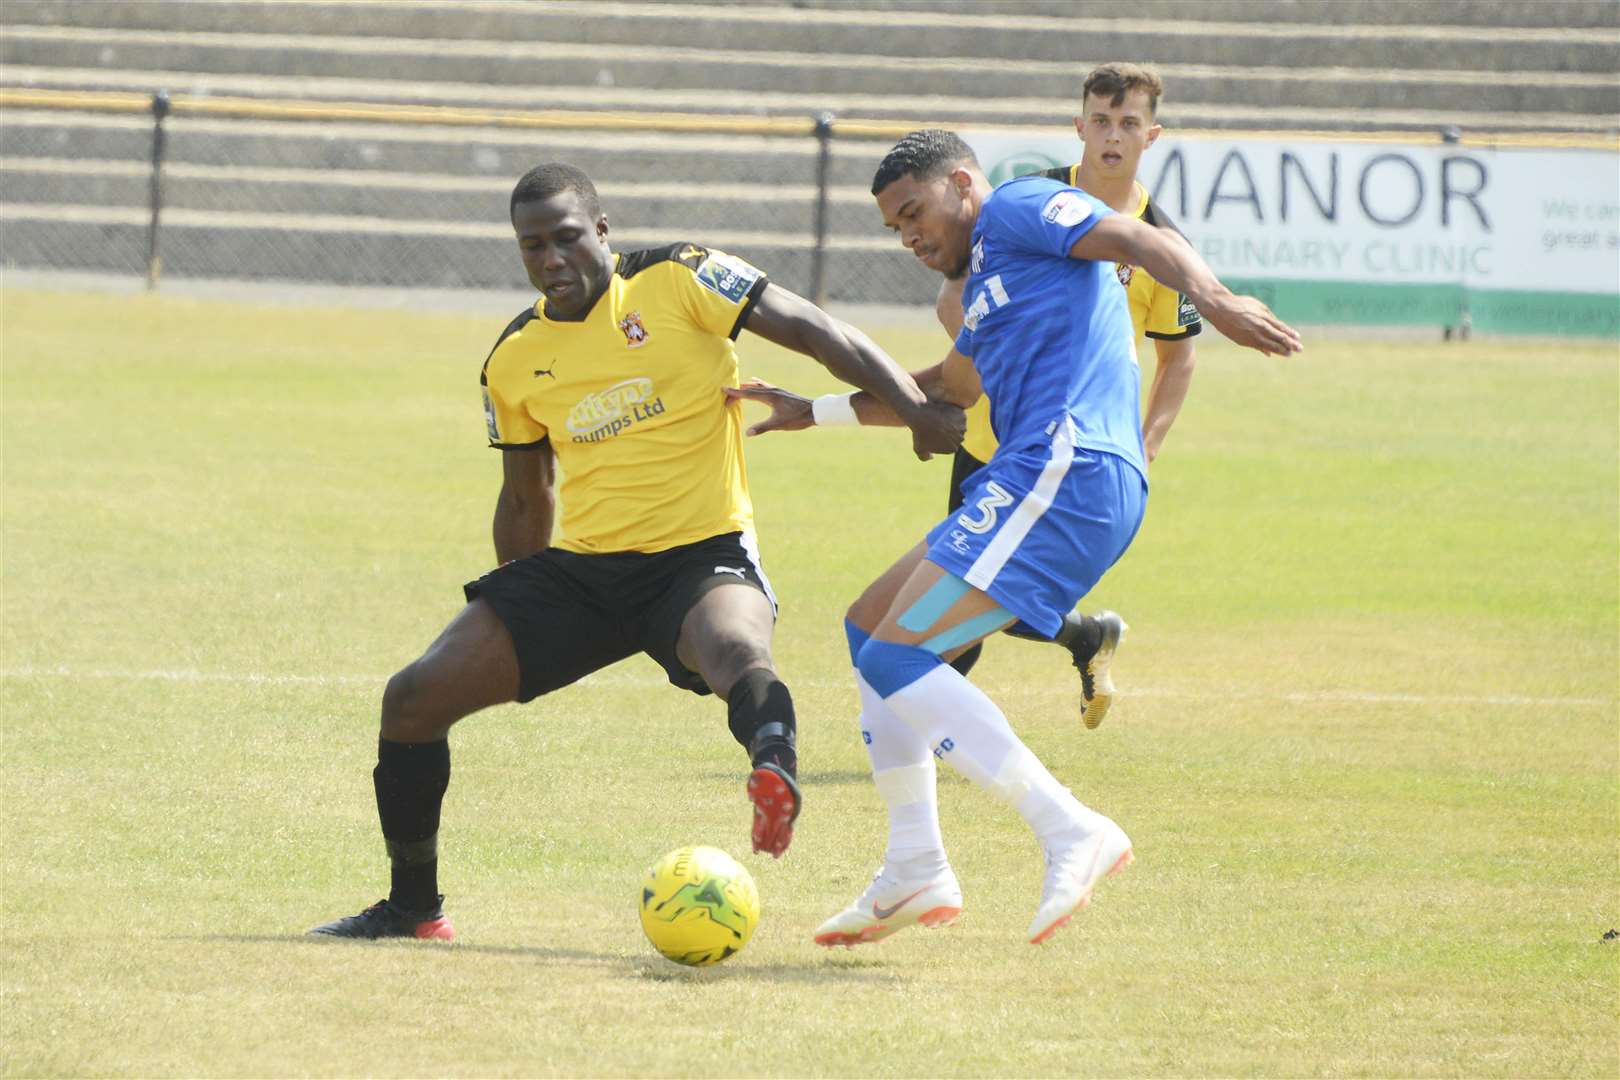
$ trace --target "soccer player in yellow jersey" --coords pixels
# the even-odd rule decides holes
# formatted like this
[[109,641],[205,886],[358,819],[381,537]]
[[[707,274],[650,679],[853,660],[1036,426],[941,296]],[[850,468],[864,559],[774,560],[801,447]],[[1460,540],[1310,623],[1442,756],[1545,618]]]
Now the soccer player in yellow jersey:
[[[1167,215],[1153,204],[1136,178],[1141,157],[1163,132],[1155,113],[1164,83],[1153,70],[1124,62],[1094,68],[1083,84],[1082,113],[1074,121],[1083,145],[1082,161],[1041,174],[1087,192],[1119,212],[1181,235]],[[1193,339],[1203,327],[1198,311],[1184,295],[1156,280],[1148,270],[1122,263],[1115,270],[1126,289],[1134,335],[1154,340],[1158,365],[1144,411],[1142,434],[1147,461],[1155,459],[1187,393],[1195,363]],[[1087,728],[1095,728],[1105,717],[1115,693],[1109,665],[1126,627],[1119,615],[1105,611],[1092,618],[1071,611],[1054,640],[1068,651],[1082,679],[1082,717]],[[947,509],[954,512],[962,505],[963,483],[988,462],[998,445],[990,424],[990,399],[982,396],[967,412],[967,433],[954,458]],[[850,609],[849,619],[869,633],[892,601],[892,593],[914,568],[902,563],[878,580]],[[830,395],[814,405],[816,423],[883,422],[866,395],[857,393],[840,400]],[[953,339],[963,325],[962,277],[947,273],[936,300],[936,316]],[[809,416],[810,403],[782,396],[756,382],[740,392],[773,406],[778,413],[756,430],[779,428],[791,415]],[[901,220],[895,227],[906,245],[927,262],[924,241]],[[952,666],[965,675],[978,661],[983,645],[976,644],[951,660]],[[1046,641],[1020,625],[1007,630],[1014,636]],[[924,556],[921,546],[913,553],[918,561]]]
[[[454,938],[437,889],[437,831],[450,772],[447,732],[460,719],[494,704],[535,699],[640,651],[656,660],[675,686],[725,700],[731,732],[749,754],[754,849],[779,856],[787,849],[799,810],[794,713],[788,690],[776,676],[770,650],[776,605],[759,560],[742,452],[740,406],[721,391],[737,384],[736,336],[744,329],[819,360],[836,375],[875,394],[912,428],[917,453],[948,452],[960,442],[963,416],[955,406],[928,403],[915,381],[864,335],[776,285],[742,259],[689,242],[648,251],[613,252],[595,188],[583,172],[551,163],[529,171],[512,191],[511,218],[525,270],[542,297],[507,326],[484,365],[482,378],[489,445],[501,451],[503,478],[492,525],[498,568],[465,586],[467,604],[422,656],[389,679],[383,698],[375,793],[391,867],[390,895],[364,911],[318,927],[311,933],[349,938]],[[553,476],[561,470],[562,535],[553,543]]]

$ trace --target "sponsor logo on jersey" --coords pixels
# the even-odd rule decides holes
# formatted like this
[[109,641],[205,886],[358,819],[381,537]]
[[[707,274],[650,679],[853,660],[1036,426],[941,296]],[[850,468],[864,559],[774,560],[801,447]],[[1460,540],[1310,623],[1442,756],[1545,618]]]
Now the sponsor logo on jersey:
[[566,427],[572,434],[571,442],[592,443],[617,436],[636,424],[663,414],[666,406],[661,397],[655,396],[653,380],[643,377],[624,380],[605,389],[586,396],[571,409],[566,420]]
[[501,442],[495,411],[489,390],[486,386],[483,390],[483,401],[488,437],[491,442]]
[[761,276],[761,271],[742,260],[729,255],[711,253],[699,266],[696,273],[699,284],[735,304],[740,303]]
[[1178,306],[1177,325],[1183,327],[1197,324],[1201,322],[1201,317],[1193,303],[1186,295],[1178,293]]
[[1120,283],[1124,286],[1129,286],[1136,268],[1133,265],[1124,263],[1116,263],[1116,274]]
[[1062,227],[1071,227],[1084,221],[1091,213],[1091,206],[1078,192],[1071,190],[1063,190],[1052,196],[1045,205],[1041,215],[1044,220]]
[[641,319],[639,311],[634,311],[618,322],[618,327],[624,333],[628,348],[636,348],[646,343],[649,335]]

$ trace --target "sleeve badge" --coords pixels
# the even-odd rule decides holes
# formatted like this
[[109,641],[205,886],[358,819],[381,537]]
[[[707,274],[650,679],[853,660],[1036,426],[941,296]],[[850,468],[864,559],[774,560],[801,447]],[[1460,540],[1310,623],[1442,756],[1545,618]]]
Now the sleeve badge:
[[740,304],[762,275],[760,271],[742,259],[719,253],[710,253],[695,272],[699,284],[734,304]]

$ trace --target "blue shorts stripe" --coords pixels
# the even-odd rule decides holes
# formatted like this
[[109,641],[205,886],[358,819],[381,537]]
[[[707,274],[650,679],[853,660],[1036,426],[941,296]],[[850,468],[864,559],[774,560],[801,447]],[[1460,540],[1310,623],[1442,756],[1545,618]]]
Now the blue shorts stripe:
[[1019,502],[964,576],[969,583],[980,589],[986,589],[1004,567],[1030,531],[1052,506],[1052,502],[1072,464],[1074,453],[1072,422],[1065,420],[1051,443],[1051,455],[1040,472],[1031,491]]
[[1146,483],[1128,460],[1111,453],[1075,447],[1066,431],[1057,431],[1050,447],[1004,449],[975,475],[966,500],[969,512],[948,517],[928,533],[928,559],[992,597],[998,604],[1047,637],[1057,634],[1064,617],[1125,551],[1141,523],[1146,499]]

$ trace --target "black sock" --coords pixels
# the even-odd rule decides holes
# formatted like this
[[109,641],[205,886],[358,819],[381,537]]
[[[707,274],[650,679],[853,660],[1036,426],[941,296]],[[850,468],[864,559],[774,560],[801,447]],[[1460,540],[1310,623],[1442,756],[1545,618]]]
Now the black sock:
[[950,666],[962,675],[966,677],[981,657],[983,645],[982,641],[976,643],[954,659],[949,662]]
[[1102,636],[1102,626],[1096,619],[1071,612],[1066,615],[1055,639],[1058,643],[1076,651],[1086,654],[1094,654],[1100,645]]
[[391,863],[390,899],[396,906],[414,911],[430,911],[438,907],[437,870],[437,839],[442,803],[450,775],[450,757],[447,740],[416,744],[379,739],[378,763],[373,774],[379,816]]
[[786,686],[770,670],[755,668],[744,673],[733,686],[728,696],[728,723],[733,736],[749,752],[752,765],[775,764],[791,777],[796,777],[796,720],[791,698]]
[[1004,630],[1008,635],[1030,641],[1052,641],[1069,649],[1086,655],[1094,654],[1101,642],[1102,626],[1094,618],[1071,612],[1066,615],[1055,637],[1049,639],[1022,623],[1016,623]]

